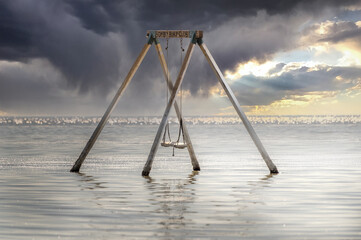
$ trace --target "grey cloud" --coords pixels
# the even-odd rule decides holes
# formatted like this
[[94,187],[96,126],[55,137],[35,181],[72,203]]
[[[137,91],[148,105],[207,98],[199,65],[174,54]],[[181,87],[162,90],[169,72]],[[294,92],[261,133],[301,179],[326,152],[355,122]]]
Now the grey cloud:
[[233,83],[232,86],[238,99],[240,99],[241,104],[250,105],[267,105],[288,95],[303,95],[314,92],[326,91],[344,91],[360,84],[361,68],[355,67],[341,67],[319,66],[318,70],[313,70],[306,67],[283,73],[279,76],[273,77],[258,77],[251,75],[243,76],[240,80]]
[[278,63],[275,67],[269,70],[268,74],[271,74],[269,75],[280,72],[286,64],[284,63]]
[[[49,64],[43,61],[35,60],[26,64],[18,63],[7,64],[1,63],[0,76],[0,109],[13,114],[17,112],[21,112],[25,114],[36,114],[36,111],[46,110],[56,115],[56,111],[51,111],[51,107],[60,107],[53,103],[60,101],[64,102],[57,89],[63,89],[65,81]],[[48,106],[48,102],[49,100],[53,102],[52,106]],[[47,77],[51,75],[51,80]]]
[[337,43],[350,40],[353,41],[360,41],[361,33],[361,27],[357,26],[355,22],[345,21],[338,22],[333,22],[332,24],[328,24],[323,26],[322,33],[317,32],[320,26],[317,23],[303,30],[302,35],[306,39],[305,44],[313,44],[319,42],[328,42]]
[[331,42],[336,43],[347,40],[347,39],[356,38],[360,38],[361,36],[361,28],[357,28],[357,29],[343,31],[333,35],[332,36],[320,39],[321,42]]

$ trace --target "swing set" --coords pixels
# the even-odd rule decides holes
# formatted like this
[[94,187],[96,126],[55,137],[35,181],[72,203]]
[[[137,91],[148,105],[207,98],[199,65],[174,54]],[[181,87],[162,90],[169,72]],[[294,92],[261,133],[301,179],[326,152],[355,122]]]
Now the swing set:
[[[151,46],[154,44],[161,64],[166,83],[168,87],[167,94],[167,105],[153,143],[145,165],[142,172],[142,176],[149,176],[154,158],[160,144],[163,147],[173,147],[173,156],[174,154],[174,148],[187,149],[189,153],[194,171],[200,171],[200,167],[194,151],[190,137],[182,115],[182,88],[180,96],[180,107],[175,99],[184,78],[185,73],[189,65],[190,60],[195,44],[199,46],[204,55],[214,72],[224,90],[260,153],[271,173],[278,173],[277,168],[270,158],[245,114],[242,110],[238,101],[208,49],[203,40],[203,31],[175,30],[158,30],[154,31],[147,31],[147,36],[148,40],[141,52],[135,61],[129,72],[90,138],[77,160],[70,171],[73,172],[79,172],[81,166],[105,125],[109,118],[111,113],[118,102],[121,95],[127,87]],[[168,66],[168,42],[170,38],[179,38],[181,45],[181,66],[176,80],[174,86],[170,76]],[[172,141],[170,135],[168,117],[173,105],[179,121],[178,141]],[[165,58],[158,38],[167,38],[167,44],[166,48],[167,60]],[[184,38],[189,38],[190,42],[183,60],[183,50],[182,42]],[[168,98],[168,89],[171,95]],[[182,136],[182,141],[179,140]]]

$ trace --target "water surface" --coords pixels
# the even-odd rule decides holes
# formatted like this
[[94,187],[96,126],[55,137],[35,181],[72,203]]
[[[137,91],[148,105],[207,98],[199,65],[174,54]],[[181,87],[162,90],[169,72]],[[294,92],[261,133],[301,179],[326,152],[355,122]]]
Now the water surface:
[[[328,122],[314,121],[303,121],[274,122],[261,121],[254,125],[255,129],[281,173],[271,175],[244,128],[241,124],[232,122],[208,123],[189,125],[189,130],[202,171],[193,173],[187,151],[176,149],[174,158],[170,148],[160,148],[149,178],[141,177],[141,173],[157,129],[157,124],[121,124],[107,125],[85,162],[79,174],[69,172],[70,169],[95,127],[94,123],[80,124],[11,124],[0,124],[0,239],[241,239],[361,239],[361,123],[356,121]],[[175,137],[177,129],[172,127]]]

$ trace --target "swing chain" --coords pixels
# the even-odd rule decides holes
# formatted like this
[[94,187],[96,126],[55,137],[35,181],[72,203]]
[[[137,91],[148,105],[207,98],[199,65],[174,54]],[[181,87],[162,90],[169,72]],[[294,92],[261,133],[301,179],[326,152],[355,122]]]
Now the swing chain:
[[[184,50],[183,45],[183,38],[180,38],[180,42],[181,54],[181,60],[180,64],[182,67],[183,61],[183,54]],[[180,106],[181,118],[182,116],[182,93],[183,89],[181,84],[180,89]]]
[[[167,38],[166,41],[166,49],[165,47],[166,53],[166,58],[167,72],[166,91],[166,105],[168,102],[168,83],[170,75],[169,76],[168,59],[168,52],[169,42],[169,38]],[[166,123],[164,134],[162,140],[162,144],[165,145],[166,145],[166,134],[168,137],[169,142],[172,142],[170,134],[169,125],[169,121],[167,121],[167,125]]]
[[[182,136],[183,141],[183,145],[185,143],[184,139],[183,122],[183,116],[182,111],[183,113],[182,106],[182,101],[183,89],[181,84],[180,89],[180,116],[179,125],[178,138],[176,142],[177,146],[180,142]],[[181,57],[181,67],[183,63],[183,50],[184,52],[183,43],[183,38],[180,38]],[[174,150],[175,146],[173,146],[173,157],[174,155]]]
[[180,43],[182,52],[186,51],[185,50],[183,47],[183,38],[180,38]]
[[168,64],[168,50],[169,42],[169,38],[167,38],[166,41],[166,49],[165,47],[166,53],[166,59],[167,71],[167,75],[166,90],[166,105],[168,102],[168,81],[170,80],[170,76]]

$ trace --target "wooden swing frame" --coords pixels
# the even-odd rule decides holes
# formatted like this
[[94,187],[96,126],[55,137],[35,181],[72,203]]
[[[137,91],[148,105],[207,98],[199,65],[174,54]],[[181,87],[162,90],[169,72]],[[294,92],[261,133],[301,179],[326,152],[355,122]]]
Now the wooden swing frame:
[[[170,93],[171,93],[164,113],[153,143],[147,160],[142,172],[142,176],[149,176],[154,158],[158,149],[165,126],[172,106],[174,106],[179,121],[183,121],[183,129],[185,140],[194,171],[200,171],[200,169],[188,131],[175,98],[182,83],[186,71],[189,65],[190,60],[195,44],[199,46],[204,55],[214,72],[224,90],[255,144],[271,173],[278,173],[277,168],[270,158],[245,114],[242,110],[238,101],[208,49],[203,40],[203,31],[175,30],[157,30],[155,31],[147,31],[148,40],[135,61],[129,72],[103,116],[77,160],[70,171],[73,172],[79,172],[81,166],[105,125],[109,118],[111,113],[118,102],[121,95],[127,87],[151,46],[154,44],[157,52]],[[190,42],[177,78],[174,84],[174,86],[168,75],[168,67],[160,44],[157,38],[191,38]]]

